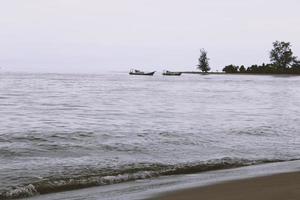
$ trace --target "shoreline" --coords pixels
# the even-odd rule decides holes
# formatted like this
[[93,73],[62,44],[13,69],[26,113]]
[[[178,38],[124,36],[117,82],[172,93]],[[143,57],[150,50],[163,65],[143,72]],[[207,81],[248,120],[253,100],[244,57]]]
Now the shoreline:
[[270,76],[300,76],[300,74],[284,73],[239,73],[241,72],[233,73],[217,72],[210,72],[204,73],[206,72],[189,71],[178,71],[181,72],[183,74],[191,74],[208,75],[253,75]]
[[[171,195],[180,193],[188,190],[188,191],[200,188],[204,188],[225,183],[229,183],[238,181],[252,179],[258,177],[274,176],[274,174],[293,173],[298,173],[300,170],[300,160],[296,160],[294,161],[290,161],[275,163],[269,163],[229,169],[203,172],[202,173],[179,175],[165,176],[148,179],[132,181],[122,183],[97,187],[92,187],[83,189],[40,195],[25,199],[40,200],[55,200],[64,199],[75,200],[79,198],[84,200],[95,199],[107,200],[116,199],[126,199],[139,200],[143,199],[154,200],[169,200],[161,197],[168,197]],[[186,195],[184,199],[189,198]]]
[[292,199],[296,199],[300,198],[300,171],[294,172],[283,173],[252,178],[237,180],[230,181],[218,183],[211,185],[180,190],[168,193],[155,197],[151,198],[151,200],[194,200],[198,199],[217,200],[254,200],[252,199],[261,200],[273,200]]

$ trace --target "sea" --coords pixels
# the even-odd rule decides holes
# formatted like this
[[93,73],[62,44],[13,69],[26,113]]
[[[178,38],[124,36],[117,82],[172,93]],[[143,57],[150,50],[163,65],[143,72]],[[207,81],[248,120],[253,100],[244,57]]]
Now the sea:
[[167,176],[187,175],[260,164],[296,160],[300,159],[300,76],[228,75],[214,75],[184,74],[178,77],[166,77],[158,73],[153,76],[130,76],[124,72],[115,72],[100,74],[53,74],[7,73],[1,72],[0,77],[0,199],[28,198],[93,187],[100,188],[156,179]]

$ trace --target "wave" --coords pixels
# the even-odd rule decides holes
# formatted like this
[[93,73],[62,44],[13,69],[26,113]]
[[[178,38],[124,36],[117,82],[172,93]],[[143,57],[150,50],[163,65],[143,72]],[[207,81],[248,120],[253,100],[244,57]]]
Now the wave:
[[209,160],[196,163],[188,163],[173,165],[141,163],[123,166],[116,170],[101,170],[102,172],[95,173],[95,172],[90,173],[85,173],[81,176],[79,175],[72,177],[66,177],[62,178],[58,177],[51,177],[43,179],[40,181],[23,185],[4,191],[0,195],[0,199],[13,199],[30,197],[43,194],[79,189],[96,186],[100,186],[113,184],[137,180],[152,178],[160,176],[164,176],[197,173],[208,171],[226,169],[240,167],[273,162],[282,162],[288,160],[277,160],[279,159],[271,160],[267,159],[253,160],[225,157],[227,158]]

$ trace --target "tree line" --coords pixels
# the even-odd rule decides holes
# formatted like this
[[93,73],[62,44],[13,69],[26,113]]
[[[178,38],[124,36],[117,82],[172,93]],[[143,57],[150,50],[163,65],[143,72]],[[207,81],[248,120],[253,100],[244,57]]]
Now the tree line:
[[[270,63],[266,64],[264,63],[261,65],[253,65],[246,67],[243,65],[239,66],[235,65],[229,65],[224,67],[223,70],[226,73],[242,73],[265,74],[300,74],[300,62],[297,57],[293,55],[293,52],[291,48],[291,44],[289,42],[277,41],[273,43],[273,48],[270,52]],[[199,64],[197,65],[199,70],[205,73],[210,71],[209,63],[209,59],[207,56],[207,51],[201,48],[200,52],[200,56],[198,60]]]
[[252,65],[246,68],[244,65],[239,66],[235,65],[229,65],[224,67],[223,70],[226,73],[244,73],[265,74],[300,74],[300,61],[296,58],[298,57],[294,56],[291,48],[291,44],[288,42],[281,42],[277,41],[273,43],[273,48],[270,52],[270,63],[266,64],[264,63],[261,65]]

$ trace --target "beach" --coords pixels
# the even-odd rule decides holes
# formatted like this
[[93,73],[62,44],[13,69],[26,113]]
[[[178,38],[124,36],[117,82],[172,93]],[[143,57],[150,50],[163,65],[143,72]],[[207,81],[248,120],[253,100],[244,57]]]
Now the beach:
[[125,199],[136,200],[142,200],[188,199],[198,199],[202,200],[227,199],[246,199],[275,199],[274,196],[267,196],[273,194],[280,199],[298,199],[299,193],[299,171],[300,161],[296,160],[295,161],[272,163],[223,170],[209,171],[201,173],[160,177],[142,180],[121,183],[98,187],[93,187],[79,190],[75,190],[36,196],[29,199],[36,200],[58,200],[62,199],[75,200],[79,199],[90,200],[121,200]]
[[213,200],[300,200],[300,26],[299,0],[279,1],[234,1],[202,0],[182,1],[134,0],[110,1],[80,0],[24,1],[2,1],[0,27],[0,200]]
[[262,177],[253,178],[242,180],[231,181],[208,186],[183,190],[169,193],[152,199],[154,200],[194,200],[198,199],[209,200],[241,200],[239,199],[248,200],[281,200],[286,199],[293,200],[300,199],[300,172],[294,172],[290,173],[285,173]]

